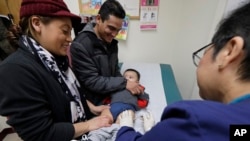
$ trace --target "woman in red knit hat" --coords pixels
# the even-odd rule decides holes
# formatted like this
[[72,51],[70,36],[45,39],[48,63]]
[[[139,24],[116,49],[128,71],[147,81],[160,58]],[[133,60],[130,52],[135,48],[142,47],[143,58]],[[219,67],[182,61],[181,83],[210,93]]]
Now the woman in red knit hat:
[[84,137],[87,132],[102,127],[109,126],[110,119],[105,116],[100,116],[90,119],[94,113],[98,114],[107,107],[94,107],[91,103],[86,101],[79,84],[75,76],[69,68],[67,54],[67,49],[72,40],[71,35],[72,26],[77,26],[81,19],[80,17],[71,13],[64,2],[61,0],[23,0],[21,4],[20,15],[20,26],[23,32],[14,35],[20,35],[12,38],[18,41],[18,50],[2,62],[0,68],[0,115],[8,117],[7,123],[12,126],[19,136],[25,141],[67,141]]

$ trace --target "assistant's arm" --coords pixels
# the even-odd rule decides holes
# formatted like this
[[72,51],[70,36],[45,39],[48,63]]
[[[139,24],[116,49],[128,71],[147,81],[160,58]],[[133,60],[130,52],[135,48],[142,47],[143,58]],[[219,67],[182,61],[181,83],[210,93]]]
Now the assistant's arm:
[[161,141],[165,141],[169,140],[173,141],[182,140],[188,140],[197,141],[202,140],[201,138],[200,129],[197,120],[197,118],[188,112],[184,109],[179,109],[175,107],[171,108],[167,109],[165,109],[160,122],[159,122],[150,130],[143,135],[137,132],[132,128],[130,127],[124,126],[118,131],[116,141],[155,141],[153,140]]

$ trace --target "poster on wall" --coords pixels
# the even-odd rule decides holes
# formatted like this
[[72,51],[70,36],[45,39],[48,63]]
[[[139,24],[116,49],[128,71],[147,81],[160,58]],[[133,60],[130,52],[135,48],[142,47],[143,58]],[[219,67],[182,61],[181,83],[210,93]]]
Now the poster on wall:
[[141,0],[141,4],[140,19],[140,30],[156,30],[157,28],[158,16],[159,0]]
[[[122,26],[121,30],[120,30],[115,38],[119,40],[125,40],[127,39],[128,31],[129,20],[129,16],[125,16],[125,18],[123,20]],[[94,15],[84,15],[80,14],[80,16],[82,19],[82,23],[86,24],[85,25],[90,22],[91,23],[95,23],[96,21],[96,16]]]
[[127,15],[129,15],[129,18],[132,19],[138,19],[139,21],[140,13],[140,0],[117,0],[123,7],[126,12]]
[[79,0],[79,5],[80,13],[86,15],[97,15],[98,12],[102,4],[102,1],[104,0]]
[[128,30],[129,20],[129,16],[126,16],[123,21],[122,29],[121,29],[116,37],[116,39],[122,40],[126,40],[127,38]]
[[[89,15],[87,16],[93,15],[97,15],[99,10],[101,6],[106,0],[78,0],[80,12],[81,15]],[[117,0],[123,7],[126,12],[126,14],[130,16],[129,18],[132,19],[139,19],[140,15],[140,0]]]
[[[101,6],[105,0],[79,0],[80,11],[80,15],[82,19],[82,23],[86,24],[85,25],[90,22],[93,23],[97,22],[96,21],[96,15],[97,15],[99,10]],[[131,16],[130,15],[126,15],[124,19],[123,18],[123,23],[122,28],[119,32],[117,36],[114,38],[121,40],[126,40],[127,38],[128,33],[128,29],[129,19],[130,21]],[[128,1],[121,0],[117,0],[120,1],[121,5],[126,7],[128,11],[128,7],[131,11],[134,11],[135,13],[132,12],[131,14],[133,15],[132,17],[135,18],[137,17],[135,10],[131,9],[131,8],[134,3],[131,2],[134,1],[135,3],[135,0],[126,0]],[[139,3],[138,5],[134,5],[139,7]],[[138,4],[140,1],[141,0],[138,0]],[[138,10],[137,8],[136,11]]]

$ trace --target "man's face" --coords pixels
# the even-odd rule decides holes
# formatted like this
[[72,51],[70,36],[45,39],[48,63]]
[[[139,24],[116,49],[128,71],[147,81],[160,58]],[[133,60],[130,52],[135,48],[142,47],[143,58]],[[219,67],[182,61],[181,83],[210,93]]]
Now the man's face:
[[108,43],[112,43],[111,42],[116,36],[121,29],[122,27],[123,19],[118,18],[112,15],[109,16],[109,19],[108,19],[104,21],[101,20],[100,15],[98,15],[96,19],[97,36],[99,36],[99,38]]

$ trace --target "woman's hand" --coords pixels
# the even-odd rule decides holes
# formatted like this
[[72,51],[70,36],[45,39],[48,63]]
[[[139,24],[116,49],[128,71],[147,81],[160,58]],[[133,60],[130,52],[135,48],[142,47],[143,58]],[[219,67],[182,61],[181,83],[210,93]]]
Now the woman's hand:
[[99,129],[99,128],[103,127],[107,127],[111,126],[110,120],[111,119],[107,116],[100,115],[102,116],[98,116],[93,118],[89,120],[84,122],[76,123],[73,125],[75,129],[75,133],[74,138],[78,137],[84,134],[93,130]]
[[111,107],[107,105],[105,105],[95,106],[94,104],[87,100],[87,103],[89,107],[91,112],[96,115],[100,115],[101,114],[103,110],[108,109]]
[[91,110],[92,113],[96,115],[100,115],[104,109],[108,109],[111,107],[107,105],[99,105],[101,106],[96,106],[92,109],[94,110]]
[[86,122],[88,126],[89,131],[95,130],[102,127],[107,127],[111,126],[110,120],[111,119],[107,116],[100,115],[102,116],[98,116],[91,119]]

